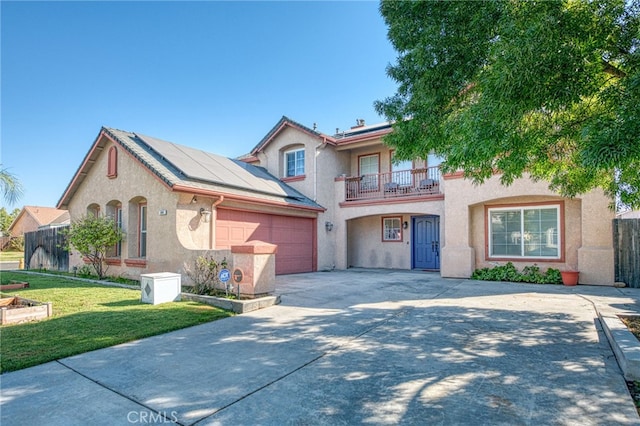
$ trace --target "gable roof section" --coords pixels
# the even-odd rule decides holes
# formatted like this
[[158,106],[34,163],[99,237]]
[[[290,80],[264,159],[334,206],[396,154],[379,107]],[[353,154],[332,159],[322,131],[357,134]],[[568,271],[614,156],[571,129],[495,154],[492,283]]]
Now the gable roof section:
[[321,139],[325,142],[333,144],[335,142],[334,138],[309,128],[285,116],[283,116],[276,124],[250,152],[250,156],[254,156],[259,152],[263,150],[278,134],[288,127],[294,128],[310,135]]
[[69,220],[69,213],[67,210],[63,210],[51,207],[31,206],[24,206],[24,210],[28,212],[36,221],[40,226],[52,224],[64,223],[64,222]]
[[144,135],[103,127],[96,141],[58,203],[58,206],[66,206],[69,201],[109,140],[120,146],[125,150],[172,190],[181,191],[191,191],[216,195],[223,195],[245,200],[249,199],[300,208],[320,211],[325,210],[321,206],[259,167],[204,151]]
[[70,220],[69,212],[67,210],[63,210],[51,207],[33,206],[24,206],[16,218],[12,222],[7,231],[10,233],[16,224],[26,216],[30,216],[36,222],[39,227],[49,225],[55,224],[55,225],[68,223]]

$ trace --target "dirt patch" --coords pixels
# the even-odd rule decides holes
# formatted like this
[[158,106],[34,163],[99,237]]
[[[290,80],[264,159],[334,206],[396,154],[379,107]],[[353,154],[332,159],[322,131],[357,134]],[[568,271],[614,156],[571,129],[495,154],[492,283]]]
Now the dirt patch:
[[[620,317],[621,321],[625,324],[630,332],[635,335],[640,342],[640,317]],[[630,393],[634,401],[637,410],[640,416],[640,381],[627,381],[627,385]]]
[[0,325],[19,323],[47,318],[52,315],[52,303],[44,303],[16,296],[14,297],[0,298]]

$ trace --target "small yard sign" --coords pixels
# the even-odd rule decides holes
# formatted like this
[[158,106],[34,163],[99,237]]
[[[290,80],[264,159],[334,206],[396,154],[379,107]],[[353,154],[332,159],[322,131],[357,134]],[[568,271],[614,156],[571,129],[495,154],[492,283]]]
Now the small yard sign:
[[228,282],[230,279],[231,275],[229,270],[225,268],[219,271],[219,275],[218,275],[221,282],[224,283]]

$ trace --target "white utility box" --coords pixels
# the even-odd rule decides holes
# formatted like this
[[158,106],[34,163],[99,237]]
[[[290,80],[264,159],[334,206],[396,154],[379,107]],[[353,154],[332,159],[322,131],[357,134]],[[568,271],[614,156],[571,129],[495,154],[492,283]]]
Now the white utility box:
[[173,273],[164,272],[162,273],[141,274],[140,278],[141,286],[141,301],[144,303],[149,303],[154,305],[167,302],[179,301],[181,294],[181,275]]

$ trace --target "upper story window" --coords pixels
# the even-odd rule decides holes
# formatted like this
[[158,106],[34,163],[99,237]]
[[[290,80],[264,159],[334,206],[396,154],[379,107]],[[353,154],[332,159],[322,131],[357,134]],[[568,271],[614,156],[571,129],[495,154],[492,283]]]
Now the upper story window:
[[548,259],[561,259],[561,248],[562,224],[560,203],[552,205],[516,206],[493,208],[488,208],[487,214],[488,244],[488,254],[490,258],[525,258]]
[[298,149],[285,152],[284,156],[285,162],[285,177],[300,176],[305,174],[305,153],[304,148],[300,148],[302,149]]
[[113,146],[109,149],[108,154],[107,177],[109,178],[113,178],[117,177],[117,150],[115,146]]
[[427,162],[427,166],[429,167],[433,167],[440,166],[441,163],[444,162],[444,158],[435,154],[431,153],[428,156]]
[[399,161],[395,161],[395,151],[391,151],[390,158],[391,156],[391,181],[400,185],[403,186],[411,185],[412,180],[412,176],[411,171],[413,168],[413,161],[409,160]]
[[378,179],[378,175],[380,171],[380,158],[379,154],[368,155],[360,156],[358,161],[359,173],[362,178],[360,182],[360,191],[377,191],[379,183]]
[[359,175],[375,174],[379,174],[379,154],[374,154],[370,155],[359,156]]

